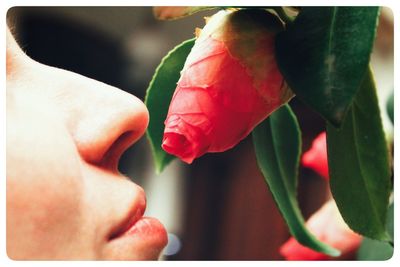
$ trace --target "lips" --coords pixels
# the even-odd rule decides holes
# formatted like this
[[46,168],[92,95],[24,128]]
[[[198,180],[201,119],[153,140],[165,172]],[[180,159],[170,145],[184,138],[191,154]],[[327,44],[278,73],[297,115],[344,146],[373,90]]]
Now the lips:
[[126,217],[118,227],[113,232],[110,237],[110,239],[114,239],[119,237],[125,233],[136,224],[136,223],[143,215],[145,211],[146,205],[145,196],[139,198],[143,198],[143,200],[138,200],[136,206],[135,204],[132,210],[128,213]]
[[167,233],[164,227],[157,219],[143,216],[146,208],[146,200],[144,191],[140,191],[132,205],[126,215],[116,227],[112,231],[109,239],[111,244],[117,244],[118,250],[123,251],[129,251],[125,254],[129,255],[131,251],[143,250],[141,254],[144,255],[150,252],[160,252],[167,245]]
[[142,217],[126,231],[121,235],[124,236],[135,236],[133,235],[144,236],[149,237],[153,235],[158,236],[162,238],[166,233],[164,226],[156,219],[151,217]]

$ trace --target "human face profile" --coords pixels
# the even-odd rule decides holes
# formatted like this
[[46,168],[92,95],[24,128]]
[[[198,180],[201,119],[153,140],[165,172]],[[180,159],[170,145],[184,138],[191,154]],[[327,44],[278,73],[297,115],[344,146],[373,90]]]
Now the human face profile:
[[7,254],[12,259],[54,259],[133,260],[156,260],[167,242],[166,232],[163,226],[157,219],[143,216],[147,204],[143,189],[118,172],[118,161],[123,152],[144,134],[149,120],[148,112],[141,100],[121,90],[78,74],[41,64],[28,57],[20,48],[9,30],[7,30],[6,79],[6,142],[7,210],[6,214]]

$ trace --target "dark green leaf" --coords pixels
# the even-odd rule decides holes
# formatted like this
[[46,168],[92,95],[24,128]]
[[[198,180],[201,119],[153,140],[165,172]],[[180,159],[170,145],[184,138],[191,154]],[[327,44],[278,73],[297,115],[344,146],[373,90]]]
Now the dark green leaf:
[[389,206],[387,218],[386,227],[388,233],[391,238],[392,241],[394,241],[394,203],[393,203]]
[[299,127],[295,116],[288,105],[284,105],[253,130],[253,139],[258,165],[262,172],[266,181],[283,216],[286,221],[291,233],[296,239],[300,243],[315,250],[334,256],[339,256],[338,251],[319,241],[306,229],[304,219],[299,208],[296,196],[297,179],[299,162],[301,147],[301,139]]
[[157,172],[160,173],[168,163],[172,161],[175,157],[165,152],[161,147],[164,129],[164,124],[168,111],[169,105],[176,87],[178,81],[180,77],[180,72],[183,68],[186,58],[194,45],[195,39],[191,39],[184,42],[169,52],[162,60],[160,64],[157,68],[153,77],[149,85],[145,99],[145,103],[149,111],[150,116],[150,120],[147,132],[147,136],[150,142]]
[[276,41],[276,56],[279,68],[291,88],[303,101],[336,127],[340,126],[347,112],[367,70],[375,36],[379,7],[304,7],[293,23],[288,23],[287,30],[278,34]]
[[387,112],[390,119],[393,125],[394,123],[394,92],[393,90],[390,96],[387,101],[386,106]]
[[331,191],[344,220],[354,231],[371,238],[381,240],[390,240],[385,230],[385,226],[390,190],[390,173],[387,147],[383,130],[372,73],[368,71],[352,105],[343,123],[342,127],[339,131],[331,125],[327,124],[327,139],[329,170]]
[[367,238],[364,238],[357,254],[357,259],[360,260],[365,260],[369,261],[376,260],[386,260],[390,259],[393,255],[394,248],[393,250],[393,248],[389,243],[381,241],[371,239]]
[[[390,259],[393,255],[394,249],[389,243],[381,241],[373,240],[368,238],[364,238],[359,249],[357,253],[357,260],[386,260]],[[392,203],[389,208],[386,228],[393,241],[394,227],[394,206]]]

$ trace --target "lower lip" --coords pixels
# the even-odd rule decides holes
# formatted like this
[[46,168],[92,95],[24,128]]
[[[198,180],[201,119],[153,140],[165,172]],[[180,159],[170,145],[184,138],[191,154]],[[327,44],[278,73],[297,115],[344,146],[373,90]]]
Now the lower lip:
[[140,238],[141,240],[145,240],[149,241],[155,245],[164,246],[167,244],[167,233],[164,227],[157,219],[150,217],[141,217],[135,224],[124,233],[121,237],[129,237]]

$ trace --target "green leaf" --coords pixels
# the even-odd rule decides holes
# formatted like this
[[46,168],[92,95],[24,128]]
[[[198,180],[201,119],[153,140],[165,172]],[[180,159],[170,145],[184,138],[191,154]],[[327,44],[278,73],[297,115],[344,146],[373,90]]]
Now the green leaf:
[[276,56],[278,65],[287,83],[299,98],[336,127],[340,126],[349,108],[367,70],[375,36],[379,7],[304,7],[293,23],[289,23],[286,30],[278,34],[276,41]]
[[394,125],[394,91],[392,91],[392,92],[388,99],[387,98],[386,108],[388,115],[393,125]]
[[156,19],[163,20],[173,20],[182,18],[204,10],[209,10],[218,8],[220,7],[206,6],[155,6],[157,7],[153,7],[153,13]]
[[328,124],[327,129],[327,141],[330,183],[332,193],[343,218],[350,228],[363,235],[377,240],[391,240],[385,230],[385,225],[391,184],[388,152],[381,120],[372,72],[368,71],[352,105],[344,121],[341,129],[339,130]]
[[394,241],[394,203],[392,203],[389,207],[388,212],[386,225],[386,229],[388,233],[391,238],[392,241]]
[[[390,259],[393,255],[394,249],[389,243],[381,241],[373,240],[368,238],[364,238],[359,249],[357,253],[357,260],[386,260]],[[394,207],[393,202],[389,207],[387,219],[387,223],[386,228],[393,241],[394,229]]]
[[369,261],[386,260],[390,259],[393,255],[394,249],[391,245],[386,242],[371,239],[367,238],[364,238],[361,244],[357,254],[357,260],[365,260]]
[[338,256],[340,252],[319,241],[306,229],[304,219],[299,208],[296,196],[298,170],[301,148],[301,137],[299,127],[295,116],[288,105],[284,105],[272,114],[263,122],[256,127],[253,131],[253,141],[258,164],[281,212],[288,225],[290,231],[297,241],[305,246],[332,256]]
[[195,39],[190,39],[177,46],[166,55],[162,60],[160,64],[157,68],[153,77],[149,85],[145,99],[145,103],[149,111],[150,116],[150,120],[147,132],[147,136],[151,146],[157,173],[160,173],[168,163],[172,161],[175,157],[165,152],[161,147],[164,129],[164,122],[167,115],[170,102],[180,77],[180,72],[183,68],[186,58],[194,45]]

